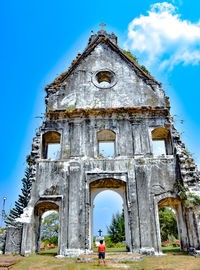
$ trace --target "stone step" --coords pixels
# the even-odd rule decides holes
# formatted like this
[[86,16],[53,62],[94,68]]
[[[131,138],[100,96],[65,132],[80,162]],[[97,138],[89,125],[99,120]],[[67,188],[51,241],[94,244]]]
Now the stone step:
[[[107,263],[119,263],[127,261],[137,262],[139,261],[143,261],[143,256],[139,255],[141,254],[135,254],[129,253],[123,252],[125,253],[116,253],[112,254],[107,252],[105,258]],[[77,262],[82,263],[93,263],[97,262],[98,256],[97,252],[96,254],[82,255],[81,255],[77,258]]]
[[187,183],[190,182],[195,182],[196,180],[196,178],[194,177],[184,177],[183,181]]

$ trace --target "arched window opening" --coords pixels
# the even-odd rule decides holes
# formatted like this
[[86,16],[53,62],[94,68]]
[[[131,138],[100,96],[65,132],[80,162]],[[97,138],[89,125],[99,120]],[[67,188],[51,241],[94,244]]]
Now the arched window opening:
[[42,158],[47,159],[60,159],[61,148],[60,145],[60,137],[61,137],[59,133],[54,131],[49,131],[43,135],[43,139],[42,144],[43,144],[42,151]]
[[98,155],[102,157],[114,157],[115,155],[115,144],[116,136],[115,132],[114,132],[110,130],[106,129],[106,130],[99,131],[97,134],[98,146]]
[[98,246],[99,242],[100,235],[104,237],[107,248],[108,249],[116,246],[120,246],[120,251],[126,251],[125,236],[125,221],[124,216],[123,201],[121,196],[117,192],[110,190],[104,190],[99,193],[95,196],[93,203],[93,236],[94,250]]
[[152,131],[152,137],[153,155],[156,156],[167,155],[171,155],[172,153],[172,148],[170,136],[169,130],[168,130],[165,128],[157,128]]

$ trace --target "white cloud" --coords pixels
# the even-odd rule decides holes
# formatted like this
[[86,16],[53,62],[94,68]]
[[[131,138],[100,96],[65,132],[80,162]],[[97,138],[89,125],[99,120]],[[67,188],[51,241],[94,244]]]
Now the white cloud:
[[137,54],[145,56],[147,66],[148,65],[158,64],[162,68],[168,68],[172,69],[175,65],[181,63],[185,65],[191,64],[196,65],[200,63],[200,21],[196,23],[192,23],[187,20],[182,20],[180,14],[178,14],[177,9],[174,5],[166,2],[156,3],[152,5],[150,10],[146,16],[142,15],[138,18],[134,19],[129,25],[128,32],[128,39],[125,44],[125,47],[130,49]]

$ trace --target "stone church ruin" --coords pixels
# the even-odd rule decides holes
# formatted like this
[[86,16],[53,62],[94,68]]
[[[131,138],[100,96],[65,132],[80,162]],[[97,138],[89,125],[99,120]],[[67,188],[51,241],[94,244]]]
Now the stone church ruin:
[[[69,256],[76,256],[82,253],[90,253],[93,248],[93,202],[96,195],[104,190],[110,189],[117,192],[123,198],[127,251],[145,254],[156,254],[161,253],[161,242],[158,210],[162,207],[172,207],[176,213],[181,250],[186,250],[191,247],[200,249],[200,221],[198,199],[200,195],[200,175],[194,161],[190,156],[181,140],[170,115],[170,108],[169,99],[165,94],[161,84],[143,70],[136,61],[127,55],[117,44],[117,38],[114,33],[109,34],[103,29],[96,34],[92,33],[87,46],[83,53],[79,53],[67,71],[62,74],[46,87],[46,118],[33,139],[32,151],[28,159],[32,168],[32,186],[31,197],[28,205],[14,227],[8,227],[6,239],[5,254],[16,252],[25,255],[40,251],[40,233],[41,217],[43,213],[49,210],[59,211],[59,226],[58,255]],[[104,143],[110,143],[114,153],[109,157],[104,157],[100,150]],[[156,155],[153,150],[153,144],[158,141],[163,143],[165,151],[162,155]],[[59,152],[53,158],[50,153],[52,148]]]

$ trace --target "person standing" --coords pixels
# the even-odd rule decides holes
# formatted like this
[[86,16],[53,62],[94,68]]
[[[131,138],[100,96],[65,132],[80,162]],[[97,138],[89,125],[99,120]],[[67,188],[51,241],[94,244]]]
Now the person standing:
[[103,240],[100,240],[100,245],[98,246],[98,250],[99,256],[98,265],[100,265],[100,262],[102,258],[105,266],[106,263],[105,258],[105,256],[106,247],[103,243]]

